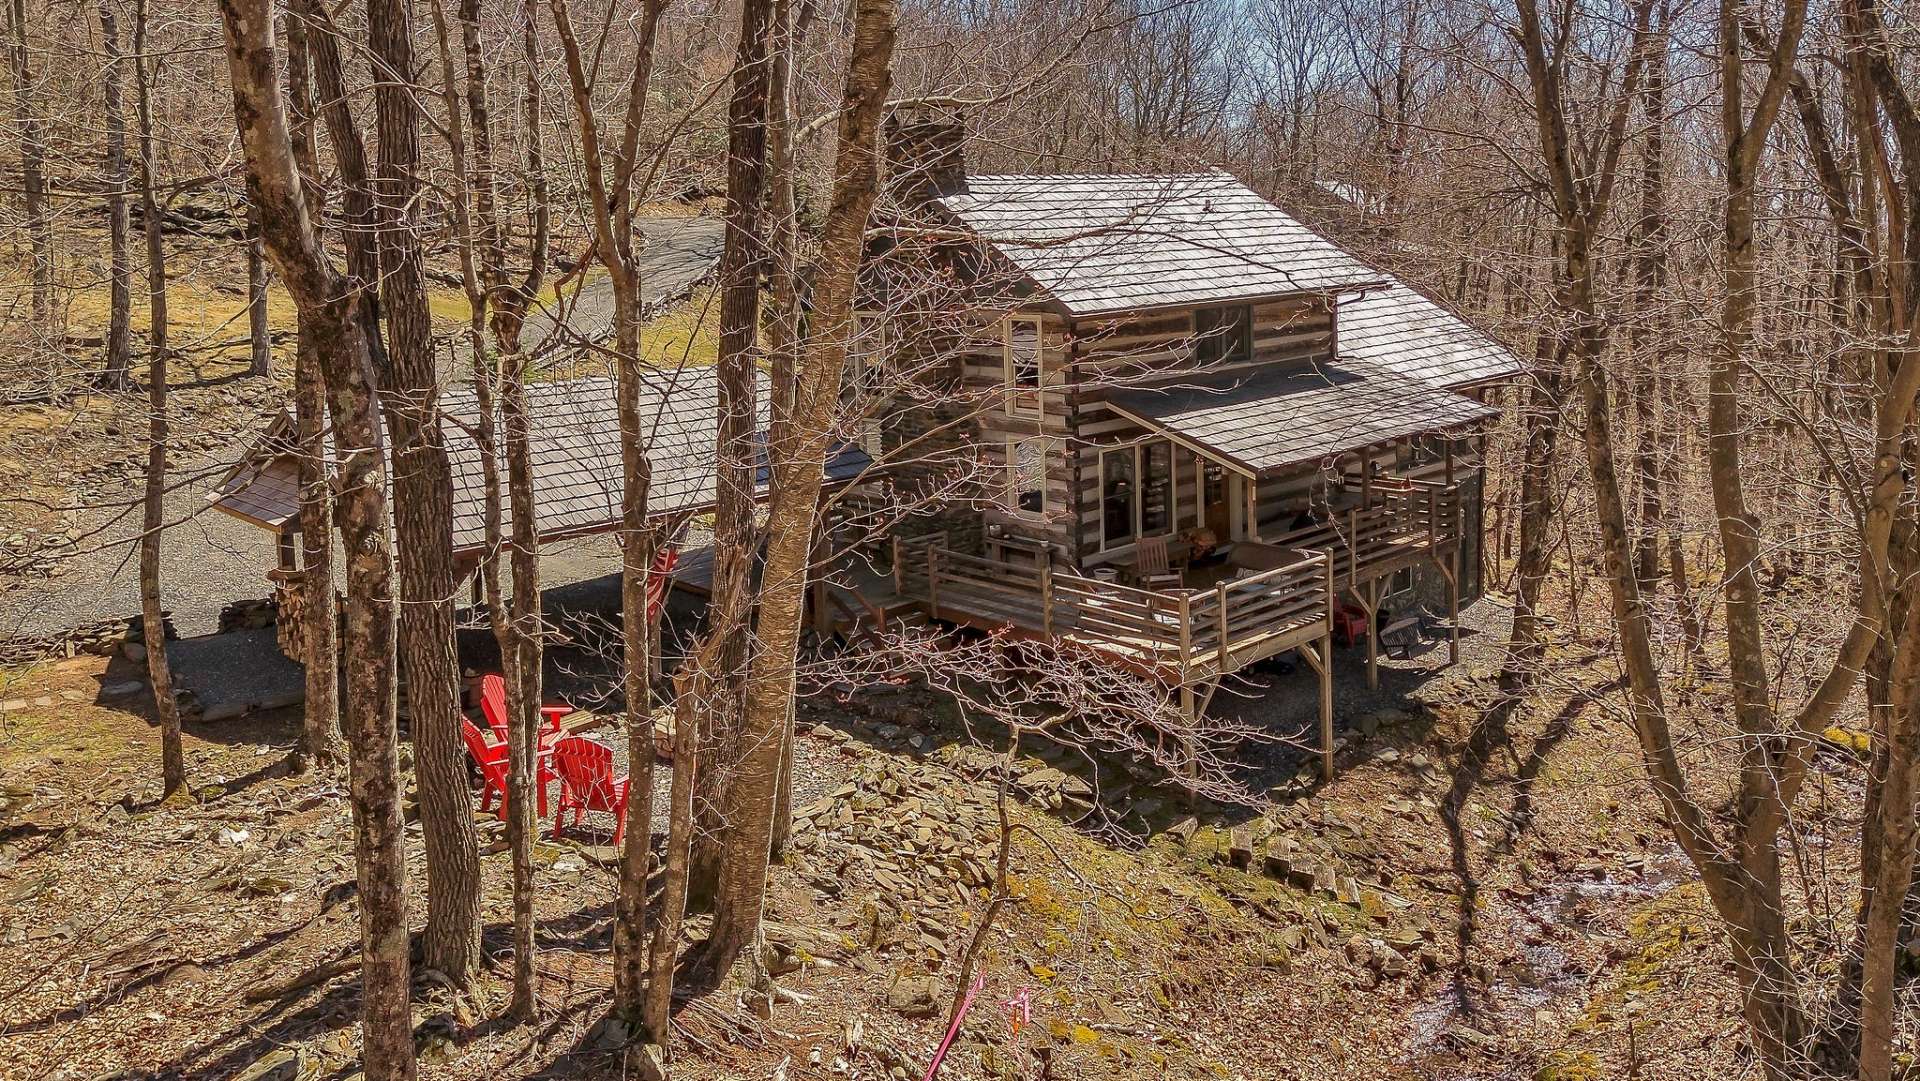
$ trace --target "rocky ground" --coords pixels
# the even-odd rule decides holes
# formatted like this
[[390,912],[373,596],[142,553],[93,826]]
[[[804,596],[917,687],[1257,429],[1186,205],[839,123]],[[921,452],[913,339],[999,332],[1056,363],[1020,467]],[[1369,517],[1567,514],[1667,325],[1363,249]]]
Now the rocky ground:
[[[1724,958],[1698,893],[1655,817],[1624,729],[1590,698],[1612,678],[1593,649],[1557,643],[1555,701],[1522,716],[1485,756],[1467,752],[1490,695],[1489,633],[1472,639],[1463,665],[1442,671],[1443,650],[1397,665],[1407,691],[1394,702],[1344,710],[1339,778],[1319,785],[1303,761],[1261,763],[1272,803],[1258,808],[1192,808],[1141,764],[1044,744],[1007,765],[991,732],[962,729],[951,706],[909,686],[810,696],[801,704],[796,836],[768,900],[782,999],[764,1019],[723,991],[692,1002],[681,1015],[679,1077],[920,1078],[943,1034],[960,962],[994,886],[1005,780],[1010,897],[983,940],[982,982],[942,1077],[1554,1078],[1739,1076],[1744,1061]],[[328,963],[351,959],[355,940],[349,819],[336,780],[283,775],[299,720],[291,709],[192,729],[187,746],[197,802],[156,807],[157,740],[128,701],[101,700],[104,661],[86,657],[13,672],[0,690],[0,935],[14,963],[0,967],[0,1061],[20,1077],[226,1077],[275,1066],[277,1077],[347,1077],[353,1060],[353,976]],[[498,957],[473,996],[456,998],[425,976],[417,1016],[427,1078],[610,1076],[623,1052],[605,1026],[612,885],[605,833],[590,827],[540,848],[542,1023],[505,1025],[506,963]],[[488,949],[507,947],[507,870],[496,823],[485,821]],[[1842,783],[1858,765],[1837,751],[1821,757],[1821,784]]]

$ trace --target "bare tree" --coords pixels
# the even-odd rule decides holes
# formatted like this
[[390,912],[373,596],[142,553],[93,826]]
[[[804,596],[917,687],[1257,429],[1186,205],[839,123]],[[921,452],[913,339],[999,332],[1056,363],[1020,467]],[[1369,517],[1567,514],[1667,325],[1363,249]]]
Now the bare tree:
[[25,0],[11,0],[9,53],[15,109],[15,119],[20,131],[20,173],[21,193],[28,226],[32,265],[32,313],[37,332],[46,333],[53,317],[54,267],[51,216],[46,187],[46,155],[45,130],[36,93],[35,75],[31,63]]
[[[340,761],[338,619],[334,588],[332,474],[327,454],[327,389],[315,336],[302,315],[298,320],[294,378],[294,402],[300,473],[300,516],[304,597],[304,664],[303,751],[308,763],[324,769]],[[287,97],[292,117],[290,133],[306,202],[320,214],[327,203],[318,162],[307,21],[297,7],[286,15],[287,57]]]
[[338,514],[347,559],[346,708],[362,941],[362,1064],[372,1081],[409,1081],[414,1076],[406,886],[394,711],[394,653],[391,551],[377,385],[360,293],[346,285],[326,260],[305,196],[277,78],[273,7],[263,0],[222,0],[221,13],[250,199],[259,209],[264,240],[276,269],[302,314],[326,376],[335,443],[340,459]]
[[454,594],[451,474],[438,414],[438,386],[418,225],[419,107],[414,86],[411,7],[409,0],[369,0],[368,14],[379,152],[375,179],[380,248],[380,300],[387,336],[387,415],[393,437],[396,539],[400,576],[400,630],[429,879],[425,962],[463,987],[479,966],[479,876],[478,849],[459,727],[459,672],[454,650]]
[[699,698],[703,721],[701,791],[696,796],[697,829],[691,869],[695,894],[715,897],[715,920],[701,960],[707,978],[718,981],[745,945],[754,923],[734,902],[758,904],[757,898],[729,894],[722,870],[728,860],[726,834],[743,822],[732,814],[752,815],[752,797],[731,795],[740,761],[757,751],[741,742],[751,589],[749,578],[757,540],[754,522],[758,382],[754,354],[761,314],[760,282],[766,263],[765,185],[772,74],[773,0],[745,0],[729,105],[726,231],[719,275],[718,444],[716,449],[713,593],[707,638],[693,658],[710,690]]
[[757,940],[777,805],[780,760],[795,684],[795,667],[806,589],[814,558],[822,474],[834,437],[834,419],[840,403],[841,373],[855,329],[853,303],[868,219],[879,188],[878,129],[890,85],[897,10],[892,0],[864,0],[856,6],[852,45],[839,119],[839,137],[830,207],[812,277],[813,304],[805,347],[794,370],[792,391],[775,395],[792,401],[791,420],[769,444],[770,492],[767,529],[768,547],[757,596],[756,645],[746,687],[738,772],[727,788],[728,835],[714,928],[705,961],[717,969],[731,962],[733,953]]
[[[609,274],[613,296],[614,361],[617,367],[618,416],[622,438],[621,578],[625,712],[630,793],[614,925],[615,978],[614,1011],[630,1023],[644,1021],[660,1043],[666,1038],[665,1014],[648,1014],[643,998],[644,946],[655,783],[648,598],[654,538],[649,522],[651,467],[646,451],[650,431],[640,409],[644,362],[640,354],[643,286],[634,248],[634,207],[639,196],[641,132],[646,115],[657,31],[667,0],[645,0],[635,29],[634,56],[619,141],[607,148],[595,117],[588,71],[564,0],[551,0],[552,13],[564,49],[589,200],[595,253]],[[668,942],[669,984],[674,943]]]
[[156,189],[156,160],[151,86],[155,76],[147,53],[148,27],[145,0],[135,0],[132,42],[135,58],[141,200],[146,247],[149,312],[148,374],[148,450],[140,557],[140,586],[147,667],[154,698],[156,718],[162,731],[164,795],[171,796],[184,789],[186,781],[179,706],[175,698],[166,647],[167,637],[160,588],[160,568],[165,512],[168,425],[167,420],[167,362],[168,358],[166,261]]
[[131,302],[130,211],[128,200],[130,178],[126,150],[126,123],[123,96],[124,77],[120,35],[113,0],[101,0],[97,9],[107,61],[102,73],[105,131],[105,153],[110,264],[109,324],[105,344],[104,385],[111,389],[124,391],[130,387],[131,346],[130,342]]

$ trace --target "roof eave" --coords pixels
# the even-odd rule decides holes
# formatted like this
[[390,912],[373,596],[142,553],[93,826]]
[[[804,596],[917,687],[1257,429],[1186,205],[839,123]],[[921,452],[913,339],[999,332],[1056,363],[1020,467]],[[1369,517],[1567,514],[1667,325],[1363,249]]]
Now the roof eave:
[[1062,303],[1062,314],[1071,319],[1109,318],[1122,315],[1137,315],[1233,305],[1266,303],[1305,296],[1332,297],[1350,293],[1361,293],[1385,287],[1391,284],[1383,279],[1320,288],[1286,290],[1267,293],[1109,308],[1087,309],[1075,309]]

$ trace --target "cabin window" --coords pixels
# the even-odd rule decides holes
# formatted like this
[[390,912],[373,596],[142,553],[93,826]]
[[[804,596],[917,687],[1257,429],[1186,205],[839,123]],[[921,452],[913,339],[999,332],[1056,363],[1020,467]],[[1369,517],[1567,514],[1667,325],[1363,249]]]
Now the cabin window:
[[882,453],[878,403],[884,388],[886,372],[895,343],[892,326],[882,312],[855,312],[853,334],[843,368],[841,387],[841,401],[844,414],[849,417],[855,440],[868,455],[876,458]]
[[1008,397],[1007,410],[1011,414],[1037,416],[1041,413],[1040,391],[1042,383],[1042,325],[1039,317],[1013,316],[1008,318],[1005,329],[1005,380]]
[[1173,468],[1173,446],[1169,440],[1157,439],[1106,450],[1100,457],[1101,525],[1101,549],[1123,546],[1140,537],[1172,532],[1178,484]]
[[1135,488],[1134,465],[1136,447],[1129,446],[1104,452],[1101,457],[1102,548],[1128,543],[1134,535]]
[[1005,504],[1009,511],[1037,517],[1044,515],[1047,509],[1046,491],[1049,451],[1048,440],[1035,438],[1009,441],[1007,445],[1007,484]]
[[1194,314],[1197,360],[1205,364],[1230,363],[1250,360],[1252,351],[1252,311],[1249,305],[1197,309]]
[[1141,448],[1141,507],[1140,536],[1152,536],[1170,531],[1175,497],[1175,480],[1172,468],[1172,443],[1162,440],[1146,443]]

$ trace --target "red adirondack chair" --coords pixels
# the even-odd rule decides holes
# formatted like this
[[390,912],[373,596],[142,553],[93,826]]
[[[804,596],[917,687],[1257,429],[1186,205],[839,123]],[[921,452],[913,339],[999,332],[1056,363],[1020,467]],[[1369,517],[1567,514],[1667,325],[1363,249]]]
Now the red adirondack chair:
[[[504,821],[507,807],[509,748],[505,742],[492,742],[470,721],[462,718],[462,736],[470,755],[481,770],[483,781],[480,811],[487,814],[494,799],[498,799],[498,814]],[[552,777],[549,754],[544,753],[537,757],[538,767],[536,773],[537,815],[543,818],[547,813],[547,786]]]
[[558,839],[568,811],[573,810],[575,824],[582,822],[586,811],[610,811],[615,817],[614,847],[619,847],[623,841],[629,784],[628,777],[613,778],[613,755],[610,748],[586,737],[570,736],[559,740],[552,752],[555,770],[560,779],[559,804],[555,813],[553,836]]
[[[496,739],[504,743],[509,739],[508,711],[503,678],[499,673],[487,673],[480,678],[479,689],[482,712]],[[560,719],[575,712],[572,706],[562,705],[543,705],[541,709],[543,724],[540,736],[541,742],[544,747],[558,731]]]

